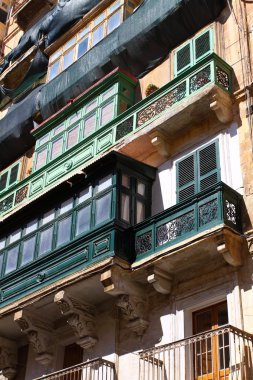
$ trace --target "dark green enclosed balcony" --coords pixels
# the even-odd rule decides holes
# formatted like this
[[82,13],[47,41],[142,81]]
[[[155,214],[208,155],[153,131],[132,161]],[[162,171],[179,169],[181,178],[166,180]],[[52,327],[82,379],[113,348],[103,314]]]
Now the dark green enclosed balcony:
[[[166,255],[168,260],[169,266],[173,273],[182,270],[185,264],[188,270],[196,259],[198,266],[204,263],[206,265],[208,258],[218,250],[229,264],[236,266],[241,264],[240,252],[238,252],[238,244],[241,245],[241,224],[242,196],[234,190],[221,182],[205,191],[201,192],[174,206],[148,219],[134,227],[134,232],[136,261],[134,265],[138,266],[141,263]],[[183,254],[178,254],[180,248]],[[193,244],[197,242],[197,246]],[[166,269],[165,265],[162,269]]]
[[[151,133],[159,128],[164,133],[169,136],[181,131],[193,123],[206,118],[211,108],[222,122],[230,121],[230,95],[232,91],[232,68],[216,55],[213,53],[188,69],[163,87],[138,103],[131,106],[134,101],[133,89],[135,85],[134,80],[124,74],[117,71],[103,81],[99,83],[47,121],[34,131],[37,142],[34,160],[34,171],[29,177],[15,184],[2,192],[0,198],[0,216],[10,213],[14,209],[19,208],[72,176],[89,165],[112,148],[125,154],[124,148],[134,140],[146,138],[146,132]],[[117,76],[124,80],[115,87],[110,87]],[[142,146],[137,149],[138,153]],[[103,114],[105,118],[103,122]]]
[[87,270],[90,265],[99,267],[102,262],[118,257],[126,262],[133,262],[133,253],[131,249],[131,233],[130,226],[140,222],[151,215],[151,189],[156,170],[151,167],[116,153],[111,153],[88,168],[86,172],[82,172],[75,176],[69,181],[43,197],[35,204],[28,205],[25,212],[20,213],[2,224],[0,238],[0,288],[1,306],[51,284],[71,274]]

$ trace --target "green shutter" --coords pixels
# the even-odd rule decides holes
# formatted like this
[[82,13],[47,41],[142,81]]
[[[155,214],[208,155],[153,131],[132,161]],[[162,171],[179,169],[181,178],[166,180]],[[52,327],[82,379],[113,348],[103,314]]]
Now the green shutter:
[[212,47],[213,43],[212,42],[212,38],[211,29],[209,29],[194,40],[194,61],[197,62],[204,57],[212,52]]
[[220,170],[218,150],[218,140],[217,140],[196,152],[198,155],[198,191],[202,191],[208,188],[216,183],[220,180]]
[[176,163],[177,187],[177,202],[183,201],[197,193],[206,189],[220,181],[219,149],[218,140],[211,143],[189,155],[185,158],[181,160]]
[[179,202],[183,201],[196,193],[196,159],[195,154],[192,154],[177,163],[177,201]]
[[19,164],[16,164],[16,165],[12,167],[10,171],[9,184],[10,185],[16,182],[18,178],[19,166]]
[[2,191],[6,188],[7,184],[7,180],[8,172],[5,172],[5,173],[1,175],[0,180],[0,191]]
[[183,48],[178,49],[175,54],[175,75],[177,75],[179,74],[188,68],[192,66],[192,53],[191,42],[181,47]]

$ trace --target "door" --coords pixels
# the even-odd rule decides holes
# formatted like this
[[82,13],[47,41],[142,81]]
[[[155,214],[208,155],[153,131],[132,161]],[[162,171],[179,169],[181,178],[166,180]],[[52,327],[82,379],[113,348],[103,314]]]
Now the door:
[[199,340],[195,343],[194,352],[194,370],[195,374],[194,378],[197,380],[229,380],[229,334],[222,332],[218,334],[209,334],[204,332],[216,329],[228,323],[227,303],[225,302],[197,311],[193,315],[193,320],[194,334],[203,334]]

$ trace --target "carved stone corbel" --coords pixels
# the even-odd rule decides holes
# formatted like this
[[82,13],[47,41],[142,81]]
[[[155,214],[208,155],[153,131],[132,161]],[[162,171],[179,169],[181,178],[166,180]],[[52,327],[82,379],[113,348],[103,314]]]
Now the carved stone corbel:
[[170,154],[169,145],[169,143],[166,137],[161,131],[155,130],[149,134],[151,141],[152,145],[156,148],[159,154],[163,157],[168,158]]
[[143,335],[149,324],[147,316],[147,302],[144,289],[141,286],[130,279],[123,272],[115,268],[113,268],[101,274],[101,281],[104,287],[104,291],[109,294],[113,296],[117,296],[116,306],[120,309],[123,318],[128,321],[127,327],[132,331],[139,337]]
[[8,339],[1,337],[0,338],[0,370],[1,370],[4,377],[8,379],[12,379],[15,377],[17,370],[17,347],[16,343]]
[[37,354],[36,359],[39,363],[43,365],[48,366],[53,359],[53,354],[49,348],[52,342],[52,329],[44,322],[35,317],[28,313],[23,310],[14,313],[14,320],[16,324],[20,327],[21,331],[27,335],[28,340],[32,347],[35,353]]
[[217,117],[220,122],[225,123],[232,121],[233,117],[233,111],[232,102],[231,98],[229,94],[218,87],[216,87],[212,94],[212,99],[210,105],[211,110],[215,112]]
[[218,253],[222,255],[225,261],[229,264],[235,267],[241,266],[242,264],[242,253],[244,249],[244,245],[243,240],[241,237],[227,235],[224,235],[222,241],[218,241],[217,245],[217,249]]
[[154,288],[158,293],[165,294],[170,294],[172,289],[172,278],[168,273],[156,268],[152,268],[148,270],[148,274],[147,279],[148,283],[152,284]]
[[96,344],[98,340],[96,336],[95,329],[95,308],[91,305],[85,304],[67,295],[65,291],[60,291],[55,295],[54,299],[54,303],[60,308],[61,314],[67,316],[67,322],[73,330],[75,335],[78,339],[76,343],[86,350],[90,349]]

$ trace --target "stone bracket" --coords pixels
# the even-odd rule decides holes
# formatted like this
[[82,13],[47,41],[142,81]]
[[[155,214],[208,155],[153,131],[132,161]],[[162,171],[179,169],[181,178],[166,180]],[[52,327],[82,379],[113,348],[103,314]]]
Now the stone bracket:
[[218,253],[222,255],[225,261],[229,264],[235,267],[241,266],[242,264],[242,254],[244,249],[244,245],[243,238],[227,234],[223,236],[223,240],[222,241],[218,241],[217,245],[217,249]]
[[168,273],[161,270],[157,268],[153,268],[148,270],[148,274],[147,279],[148,283],[152,284],[154,288],[158,293],[165,294],[170,294],[172,289],[172,278]]
[[163,157],[168,158],[170,155],[169,143],[166,136],[165,137],[164,133],[158,130],[155,130],[150,133],[149,134],[151,141],[152,145],[156,148],[159,154]]
[[4,377],[8,379],[12,379],[15,377],[17,370],[17,346],[16,342],[14,342],[8,339],[1,337],[0,338],[0,370],[1,370]]
[[231,98],[229,93],[223,90],[218,87],[216,87],[213,91],[211,96],[211,100],[210,107],[215,113],[219,121],[223,123],[227,123],[232,121],[233,117],[233,107]]
[[47,366],[51,362],[53,358],[53,354],[50,352],[49,348],[52,342],[52,330],[47,324],[33,316],[27,312],[23,310],[14,313],[14,322],[18,325],[22,332],[26,334],[29,342],[37,355],[36,360],[41,364]]
[[67,317],[67,322],[73,330],[76,337],[78,338],[77,343],[83,348],[87,350],[93,347],[97,343],[97,339],[95,331],[95,309],[92,305],[86,304],[69,296],[65,291],[61,291],[56,293],[54,298],[54,302],[59,308],[61,314]]

